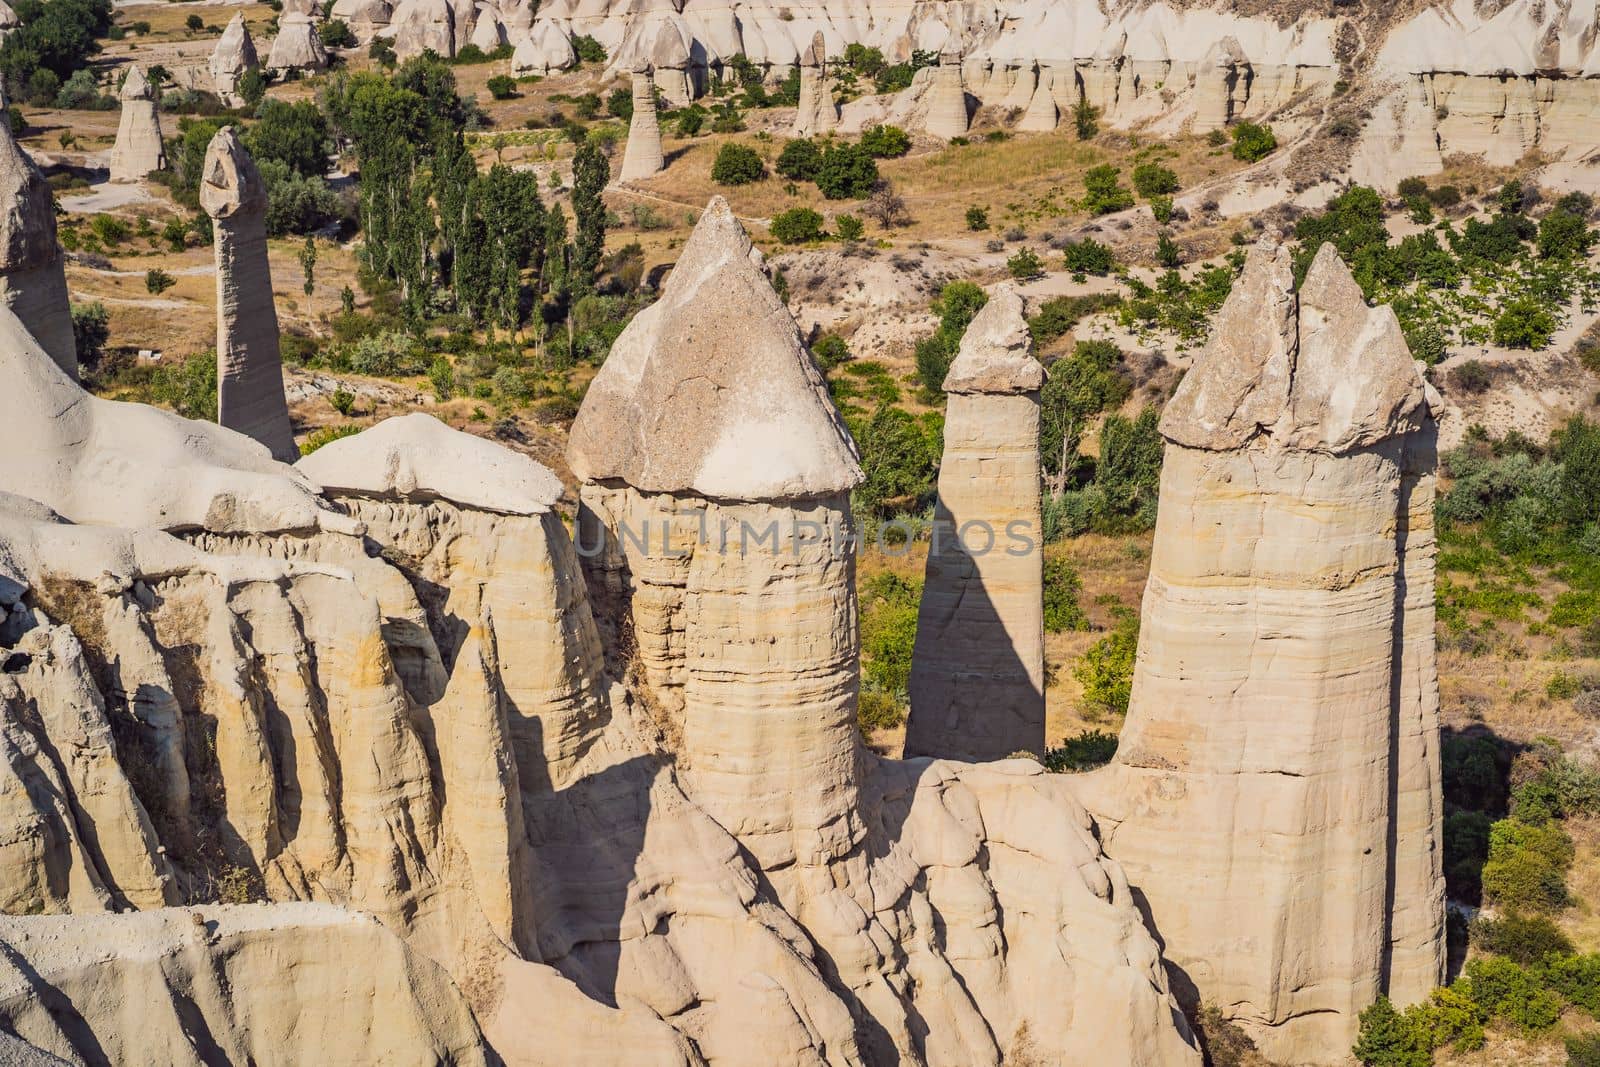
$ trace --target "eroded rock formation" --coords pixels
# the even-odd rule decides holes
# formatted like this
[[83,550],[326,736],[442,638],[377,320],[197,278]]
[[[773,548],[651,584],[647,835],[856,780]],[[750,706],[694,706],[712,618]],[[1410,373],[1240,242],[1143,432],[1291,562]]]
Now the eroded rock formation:
[[825,39],[820,30],[813,38],[800,62],[800,80],[798,104],[794,129],[794,137],[808,137],[830,131],[838,125],[838,111],[827,76]]
[[941,54],[929,91],[925,129],[930,135],[946,139],[965,135],[969,127],[969,117],[959,55],[949,52]]
[[656,100],[656,90],[652,72],[647,65],[632,73],[632,91],[633,109],[629,124],[629,132],[620,174],[620,181],[630,181],[651,177],[664,169],[664,160]]
[[0,124],[0,204],[7,205],[0,219],[0,298],[69,378],[77,379],[78,371],[77,353],[61,250],[58,243],[54,199],[46,179],[14,139],[8,124]]
[[142,69],[136,65],[130,67],[120,91],[121,111],[118,130],[110,158],[110,180],[117,182],[139,181],[151,172],[165,167],[165,158],[154,92]]
[[970,325],[943,384],[948,399],[932,541],[927,561],[912,667],[905,753],[968,760],[997,760],[1021,751],[1044,752],[1045,728],[1039,432],[1039,393],[1045,370],[1031,355],[1032,344],[1019,295],[1008,287],[997,290]]
[[283,389],[278,326],[273,298],[266,237],[266,188],[252,159],[240,143],[234,126],[221,129],[208,145],[199,191],[201,205],[213,221],[218,301],[218,422],[263,443],[278,460],[290,463],[297,457]]
[[403,60],[430,50],[447,59],[455,55],[456,19],[450,0],[400,0],[393,10],[390,26],[396,55]]
[[240,80],[246,72],[260,66],[256,49],[242,13],[235,13],[217,43],[207,63],[214,90],[227,106],[238,107],[245,103],[238,90]]
[[1255,247],[1207,345],[1162,416],[1166,448],[1159,515],[1130,705],[1115,762],[1089,779],[1083,793],[1100,826],[1102,842],[1143,895],[1180,995],[1222,1005],[1275,1061],[1342,1064],[1363,1008],[1385,991],[1402,1002],[1424,996],[1443,976],[1436,671],[1432,659],[1432,420],[1424,387],[1389,307],[1369,308],[1333,247],[1324,245],[1296,293],[1287,248]]
[[279,17],[278,31],[268,55],[265,67],[276,72],[297,71],[316,72],[328,67],[328,57],[314,21],[308,14],[286,12]]

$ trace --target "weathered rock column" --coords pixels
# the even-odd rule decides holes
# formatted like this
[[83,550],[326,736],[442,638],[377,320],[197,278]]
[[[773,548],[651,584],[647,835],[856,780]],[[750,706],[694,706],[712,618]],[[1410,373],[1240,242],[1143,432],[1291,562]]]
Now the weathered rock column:
[[946,52],[941,54],[939,64],[935,70],[929,92],[929,101],[925,129],[931,135],[946,139],[967,134],[969,123],[962,77],[960,53]]
[[253,160],[240,144],[234,126],[221,128],[208,146],[199,193],[201,204],[213,221],[218,301],[218,422],[263,443],[280,461],[293,462],[298,456],[286,408],[279,345],[279,330],[273,297],[265,229],[266,189]]
[[268,69],[276,71],[300,70],[313,72],[327,69],[328,57],[319,35],[316,24],[307,14],[285,13],[280,17],[277,36],[270,49],[266,65]]
[[1233,115],[1235,86],[1239,76],[1239,68],[1245,61],[1242,49],[1234,38],[1226,37],[1212,46],[1200,63],[1195,75],[1195,116],[1191,124],[1192,132],[1201,133],[1225,127]]
[[[787,310],[773,291],[746,234],[720,196],[709,204],[656,303],[632,320],[591,386],[570,437],[568,460],[581,482],[578,550],[588,561],[598,604],[618,600],[642,651],[651,646],[643,692],[657,700],[657,679],[668,680],[680,718],[663,724],[692,798],[744,844],[764,868],[821,865],[848,852],[864,833],[857,809],[861,753],[855,725],[858,677],[850,491],[862,479],[855,449]],[[596,553],[603,534],[611,554]]]
[[1051,74],[1048,67],[1040,70],[1036,86],[1030,98],[1025,111],[1017,124],[1017,130],[1025,132],[1050,132],[1057,128],[1059,115],[1051,84]]
[[1039,421],[1039,394],[1045,372],[1034,357],[1020,297],[1008,287],[997,290],[967,330],[944,384],[948,400],[932,543],[926,567],[910,681],[911,709],[905,745],[906,754],[980,761],[1000,759],[1020,750],[1043,752],[1045,736]]
[[1432,475],[1431,424],[1424,388],[1390,308],[1370,308],[1332,246],[1322,247],[1296,295],[1287,249],[1257,246],[1217,321],[1215,333],[1164,412],[1162,494],[1129,711],[1116,761],[1084,783],[1086,803],[1100,819],[1102,841],[1144,898],[1180,994],[1221,1005],[1275,1062],[1342,1064],[1356,1033],[1358,1013],[1385,991],[1405,1002],[1442,979],[1436,684],[1432,653],[1432,545],[1425,510]]
[[690,75],[691,59],[689,44],[684,37],[684,32],[676,23],[663,21],[660,25],[650,52],[649,59],[665,99],[674,107],[687,106],[695,96],[694,85]]
[[121,110],[118,133],[110,158],[110,180],[114,182],[131,182],[140,180],[150,173],[166,166],[154,92],[141,67],[134,66],[129,69],[120,92]]
[[632,74],[632,88],[633,110],[629,125],[629,132],[620,174],[620,181],[630,181],[651,177],[664,169],[664,158],[657,110],[655,83],[649,64],[643,63]]
[[808,137],[835,129],[838,124],[838,112],[827,77],[825,39],[820,31],[815,34],[809,48],[801,55],[799,96],[794,129],[794,137]]
[[214,90],[222,101],[229,107],[243,106],[244,102],[238,91],[239,81],[246,72],[259,66],[258,54],[242,13],[234,15],[219,39],[208,62]]
[[61,251],[58,245],[54,202],[48,183],[29,157],[18,147],[7,124],[0,123],[0,202],[12,206],[0,216],[0,297],[57,365],[76,381],[78,374],[78,362]]

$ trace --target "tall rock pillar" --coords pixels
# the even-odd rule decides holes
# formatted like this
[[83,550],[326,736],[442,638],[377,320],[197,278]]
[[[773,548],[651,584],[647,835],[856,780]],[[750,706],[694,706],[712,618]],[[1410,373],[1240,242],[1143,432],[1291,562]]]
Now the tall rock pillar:
[[708,205],[656,302],[625,329],[589,390],[571,434],[567,458],[581,485],[577,543],[601,608],[627,620],[619,644],[632,648],[639,689],[654,709],[693,799],[742,842],[764,869],[821,866],[849,852],[864,834],[857,803],[863,755],[855,728],[858,676],[850,490],[863,478],[853,444],[789,313],[759,266],[759,256],[722,197]]
[[76,381],[78,365],[69,301],[57,231],[53,197],[49,185],[33,162],[14,140],[8,124],[0,123],[0,202],[11,206],[0,217],[0,297],[60,368]]
[[1039,411],[1044,370],[1034,357],[1020,297],[1008,287],[996,291],[968,329],[943,385],[948,399],[932,546],[928,557],[910,680],[911,709],[905,745],[906,754],[980,761],[1000,759],[1019,750],[1043,752],[1045,738]]
[[292,463],[298,456],[287,412],[282,379],[278,326],[273,297],[265,229],[266,190],[258,169],[240,143],[234,126],[220,129],[207,147],[199,193],[201,204],[213,221],[218,303],[218,422],[264,444],[278,460]]
[[208,66],[214,90],[228,107],[244,106],[244,101],[238,90],[239,82],[246,72],[259,67],[258,54],[242,13],[237,13],[226,27],[208,61]]
[[962,77],[960,53],[946,52],[941,54],[939,63],[934,72],[929,93],[929,100],[925,128],[930,135],[946,139],[965,135],[970,128]]
[[800,86],[794,133],[794,137],[809,137],[832,130],[838,126],[838,112],[826,74],[826,48],[823,34],[818,31],[800,59]]
[[664,169],[664,158],[657,110],[655,82],[649,63],[642,63],[632,72],[632,94],[633,108],[629,126],[629,132],[620,174],[620,180],[629,181],[651,177]]
[[1370,308],[1333,247],[1323,246],[1296,294],[1288,250],[1258,245],[1217,320],[1215,333],[1162,416],[1166,446],[1159,513],[1129,711],[1115,762],[1083,784],[1105,846],[1143,897],[1180,995],[1223,1006],[1274,1062],[1344,1063],[1362,1010],[1381,993],[1414,1000],[1442,979],[1443,939],[1436,677],[1432,649],[1432,538],[1426,509],[1432,481],[1432,424],[1424,387],[1390,308]]
[[114,182],[135,182],[166,165],[154,92],[141,67],[134,66],[129,69],[120,92],[121,110],[118,133],[110,158],[110,180]]

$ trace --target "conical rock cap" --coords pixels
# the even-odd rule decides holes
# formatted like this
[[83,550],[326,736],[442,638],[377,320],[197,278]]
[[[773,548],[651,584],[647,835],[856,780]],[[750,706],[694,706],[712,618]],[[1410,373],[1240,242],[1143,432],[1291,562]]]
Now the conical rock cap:
[[857,452],[788,311],[760,267],[760,257],[724,199],[715,196],[705,210],[655,304],[641,312],[620,335],[590,387],[571,432],[567,456],[573,472],[583,481],[619,481],[645,492],[688,492],[716,499],[743,501],[789,500],[847,492],[863,480]]

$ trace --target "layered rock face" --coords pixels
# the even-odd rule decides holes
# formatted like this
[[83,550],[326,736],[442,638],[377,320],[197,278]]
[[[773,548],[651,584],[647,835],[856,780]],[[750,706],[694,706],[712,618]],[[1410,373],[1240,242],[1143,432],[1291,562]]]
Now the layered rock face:
[[443,57],[453,57],[455,53],[456,17],[451,4],[446,0],[401,0],[394,9],[390,25],[396,55],[403,59],[431,50]]
[[[828,1045],[812,1024],[785,1039],[823,1062],[1022,1062],[1196,1063],[1118,870],[1097,859],[1088,819],[1064,787],[1028,762],[982,767],[876,760],[862,751],[854,725],[857,678],[852,526],[847,493],[860,476],[855,453],[786,309],[769,287],[756,252],[720,198],[708,208],[656,304],[639,315],[618,339],[573,428],[568,460],[582,481],[577,539],[606,643],[664,749],[674,755],[687,797],[735,837],[828,961],[828,983],[870,1021],[845,1045]],[[1099,1007],[1078,1001],[1070,1020],[1049,1005],[1064,981]],[[777,1018],[809,1012],[785,991]],[[1095,1029],[1089,1021],[1100,1010],[1118,1014],[1119,1026]]]
[[141,180],[148,174],[165,166],[165,158],[154,93],[142,69],[136,65],[129,69],[120,92],[121,112],[118,131],[110,159],[110,179],[115,182],[128,182]]
[[1332,246],[1323,246],[1297,293],[1286,248],[1254,248],[1206,348],[1164,412],[1162,495],[1129,713],[1114,764],[1090,777],[1083,790],[1106,847],[1142,894],[1180,994],[1217,1004],[1249,1030],[1269,1059],[1300,1063],[1342,1063],[1361,1010],[1385,991],[1403,1003],[1421,997],[1443,977],[1443,933],[1436,675],[1432,655],[1432,422],[1424,389],[1390,308],[1369,308]]
[[48,183],[5,126],[0,132],[0,202],[8,205],[0,220],[0,298],[64,372],[75,380],[78,373],[77,353],[61,252],[58,242],[53,196]]
[[1021,751],[1043,752],[1045,733],[1039,426],[1039,394],[1045,371],[1034,358],[1020,297],[1011,289],[997,290],[969,327],[943,386],[948,399],[932,543],[928,557],[910,680],[910,706],[905,753],[968,760],[996,760]]
[[814,37],[800,63],[800,86],[794,133],[795,137],[807,137],[833,130],[838,125],[838,112],[827,77],[825,39],[819,31]]
[[201,204],[213,221],[218,300],[218,422],[263,443],[277,460],[289,462],[297,457],[283,389],[278,326],[273,300],[265,227],[266,189],[254,162],[241,145],[234,127],[225,127],[216,134],[207,149],[199,195]]
[[297,13],[285,13],[279,18],[278,35],[274,39],[266,63],[267,69],[280,72],[294,70],[316,72],[328,67],[328,57],[317,31],[317,26],[309,15]]
[[230,20],[211,55],[208,64],[214,90],[227,106],[233,107],[244,106],[244,101],[238,92],[238,83],[246,72],[259,66],[258,54],[242,13],[238,13]]
[[568,36],[553,23],[536,23],[531,32],[516,45],[512,58],[512,68],[518,74],[533,74],[544,76],[554,72],[570,69],[577,65],[578,59]]
[[633,72],[632,79],[633,108],[620,176],[621,181],[631,181],[651,177],[664,169],[664,159],[657,111],[655,83],[651,70],[647,67]]
[[929,91],[925,129],[930,135],[947,139],[965,135],[970,125],[959,55],[949,52],[942,54]]

